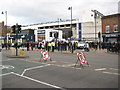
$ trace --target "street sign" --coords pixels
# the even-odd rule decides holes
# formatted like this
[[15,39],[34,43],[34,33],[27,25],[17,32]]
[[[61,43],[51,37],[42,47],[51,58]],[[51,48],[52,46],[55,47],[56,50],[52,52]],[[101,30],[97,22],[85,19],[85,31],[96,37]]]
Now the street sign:
[[81,64],[86,63],[87,63],[86,59],[83,53],[81,52],[82,53],[77,53],[78,57],[79,61],[80,59]]
[[45,61],[49,60],[52,61],[50,56],[48,52],[46,51],[44,51],[40,50],[41,54],[42,54],[41,57],[44,61],[47,60]]
[[83,51],[79,53],[77,53],[77,56],[78,60],[76,61],[75,68],[77,63],[78,63],[79,60],[80,63],[80,67],[81,65],[83,69],[84,68],[83,64],[87,64],[89,66],[88,62],[87,61],[83,52]]

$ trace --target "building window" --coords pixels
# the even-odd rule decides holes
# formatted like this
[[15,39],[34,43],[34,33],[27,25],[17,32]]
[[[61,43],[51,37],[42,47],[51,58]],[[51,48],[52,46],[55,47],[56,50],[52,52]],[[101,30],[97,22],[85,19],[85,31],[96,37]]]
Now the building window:
[[114,32],[118,32],[118,25],[114,25]]
[[106,27],[106,33],[109,33],[110,31],[110,26],[108,24]]

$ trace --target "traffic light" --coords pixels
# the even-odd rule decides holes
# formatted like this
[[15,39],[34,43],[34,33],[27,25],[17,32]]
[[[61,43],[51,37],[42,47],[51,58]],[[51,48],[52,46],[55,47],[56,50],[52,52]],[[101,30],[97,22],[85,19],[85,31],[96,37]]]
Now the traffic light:
[[101,33],[99,31],[98,33],[98,38],[100,38],[101,37]]
[[21,25],[18,25],[18,33],[21,33]]
[[14,25],[10,28],[12,28],[12,33],[15,33],[16,29],[15,31],[16,26]]

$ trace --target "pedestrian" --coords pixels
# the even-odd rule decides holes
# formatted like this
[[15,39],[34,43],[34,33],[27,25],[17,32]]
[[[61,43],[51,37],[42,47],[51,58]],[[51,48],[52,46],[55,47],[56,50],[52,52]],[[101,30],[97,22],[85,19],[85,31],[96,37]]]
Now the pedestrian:
[[53,41],[51,44],[51,51],[54,52],[55,43]]
[[64,42],[64,49],[66,52],[67,48],[67,44],[68,43]]
[[4,44],[4,45],[6,48],[7,51],[7,43]]
[[61,42],[59,40],[57,44],[58,50],[59,52],[61,49]]
[[27,51],[29,51],[29,43],[27,42],[26,48],[27,46]]
[[49,49],[47,48],[48,46],[48,42],[46,42],[45,45],[45,50]]
[[33,52],[34,45],[33,41],[32,43],[31,41],[31,48]]
[[48,42],[48,53],[50,50],[51,44],[52,43]]
[[64,43],[65,42],[61,41],[61,53],[64,49]]

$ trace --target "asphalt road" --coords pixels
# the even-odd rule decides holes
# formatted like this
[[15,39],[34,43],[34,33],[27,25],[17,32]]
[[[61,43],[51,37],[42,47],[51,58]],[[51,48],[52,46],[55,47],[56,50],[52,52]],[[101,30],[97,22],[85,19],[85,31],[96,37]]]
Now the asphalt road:
[[[87,61],[88,61],[90,65],[100,66],[101,67],[116,68],[117,69],[120,64],[118,64],[118,55],[117,54],[113,54],[102,52],[85,52],[85,57],[86,55]],[[50,53],[50,55],[53,61],[62,61],[66,62],[75,63],[77,59],[77,56],[74,52],[74,54],[69,53],[69,54],[66,52],[67,53],[63,52],[64,53],[58,52],[52,52],[54,53]],[[30,52],[30,51],[25,54],[28,55],[31,57],[36,58],[40,58],[40,52],[34,52],[36,51]]]
[[0,75],[0,79],[2,76],[2,85],[0,85],[4,88],[51,88],[55,89],[56,88],[60,89],[77,88],[118,88],[118,77],[120,74],[118,74],[119,69],[118,68],[118,55],[101,52],[85,52],[85,55],[88,61],[90,65],[88,68],[85,64],[85,68],[83,70],[78,63],[77,67],[74,67],[75,61],[76,63],[77,58],[76,54],[66,53],[56,52],[50,53],[51,59],[52,57],[52,62],[50,61],[44,62],[40,62],[40,52],[34,51],[29,51],[24,54],[30,57],[28,58],[9,58],[5,56],[8,55],[9,52],[4,50],[2,53],[2,60],[1,62],[4,67],[1,68],[2,72],[2,74]]

